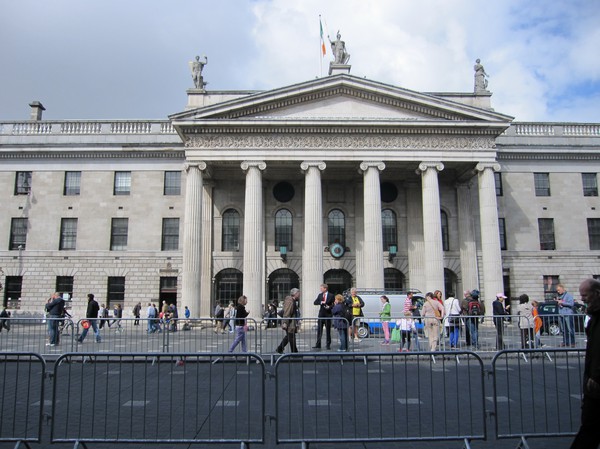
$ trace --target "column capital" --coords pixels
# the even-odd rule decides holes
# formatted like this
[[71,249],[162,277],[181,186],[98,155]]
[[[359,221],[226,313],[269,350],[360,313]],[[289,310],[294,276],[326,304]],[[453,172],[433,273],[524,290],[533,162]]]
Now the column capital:
[[430,168],[436,169],[439,172],[443,170],[445,165],[441,162],[425,161],[420,163],[417,170],[416,169],[416,174],[420,174],[425,172]]
[[476,165],[476,166],[474,170],[476,172],[482,172],[487,169],[491,169],[495,172],[499,172],[501,168],[499,163],[495,162],[481,162]]
[[243,161],[240,166],[243,171],[247,171],[250,167],[256,167],[260,170],[265,170],[266,168],[266,163],[263,161]]
[[197,161],[199,162],[185,162],[184,165],[184,169],[186,173],[190,171],[191,168],[197,168],[202,171],[206,170],[207,166],[206,162],[201,161]]
[[316,167],[321,171],[325,170],[326,168],[326,163],[323,161],[303,161],[300,165],[302,171],[306,171],[311,167]]
[[368,170],[368,168],[373,167],[377,168],[379,171],[383,171],[386,167],[384,162],[380,161],[364,161],[360,163],[360,170],[364,172]]

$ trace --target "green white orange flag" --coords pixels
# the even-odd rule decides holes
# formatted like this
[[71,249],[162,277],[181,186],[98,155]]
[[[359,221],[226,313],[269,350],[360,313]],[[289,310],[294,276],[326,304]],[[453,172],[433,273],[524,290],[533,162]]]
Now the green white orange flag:
[[326,48],[324,40],[323,26],[322,25],[320,16],[319,15],[320,29],[320,36],[321,48],[322,56],[325,56],[326,54]]

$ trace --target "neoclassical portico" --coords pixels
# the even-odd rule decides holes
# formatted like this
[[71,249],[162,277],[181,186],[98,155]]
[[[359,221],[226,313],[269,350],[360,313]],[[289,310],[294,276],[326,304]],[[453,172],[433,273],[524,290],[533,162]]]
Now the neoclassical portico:
[[[249,299],[249,308],[254,311],[269,301],[267,279],[274,270],[289,270],[298,276],[303,294],[302,307],[311,315],[312,301],[328,269],[349,273],[355,286],[366,288],[384,288],[386,269],[402,273],[406,286],[424,291],[444,288],[444,269],[454,272],[460,286],[483,289],[485,297],[502,289],[502,266],[493,171],[497,168],[494,140],[509,124],[511,118],[484,109],[344,75],[335,76],[210,105],[172,116],[173,124],[185,143],[187,161],[202,161],[202,165],[187,171],[184,234],[183,304],[194,304],[200,296],[203,303],[208,289],[197,280],[216,276],[213,267],[198,266],[195,256],[206,263],[218,256],[222,266],[241,266],[244,293]],[[209,249],[193,240],[207,221],[200,211],[211,213],[200,205],[203,187],[202,171],[207,167],[213,194],[213,215],[231,203],[243,214],[243,239],[240,252],[223,253],[215,236]],[[273,241],[272,215],[285,207],[292,220],[293,239],[298,241],[283,259]],[[329,214],[334,210],[344,218],[345,253],[336,256],[328,251]],[[397,253],[388,257],[382,232],[382,212],[386,207],[397,220]],[[297,195],[286,204],[273,199],[271,189],[280,181],[290,182]],[[441,217],[443,209],[456,229],[452,230],[453,241],[449,248],[443,248]],[[394,185],[400,194],[383,204],[381,187],[383,182]],[[480,227],[481,241],[476,241],[476,227]],[[243,189],[243,198],[235,193],[236,189]],[[483,273],[477,270],[479,256]],[[477,190],[471,188],[477,178]]]

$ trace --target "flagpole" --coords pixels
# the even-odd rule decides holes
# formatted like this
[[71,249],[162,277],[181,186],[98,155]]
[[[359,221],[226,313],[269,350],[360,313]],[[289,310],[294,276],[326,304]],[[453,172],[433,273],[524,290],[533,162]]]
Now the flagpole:
[[320,29],[319,46],[319,50],[320,70],[320,75],[321,79],[323,77],[322,73],[322,63],[323,57],[321,47],[322,49],[322,33],[321,35],[322,28],[321,19],[321,15],[319,15],[319,25]]

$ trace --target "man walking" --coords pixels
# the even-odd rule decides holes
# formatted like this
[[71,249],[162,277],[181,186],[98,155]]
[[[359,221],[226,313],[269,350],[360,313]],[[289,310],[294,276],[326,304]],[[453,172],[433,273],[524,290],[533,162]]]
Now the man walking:
[[326,346],[329,350],[331,346],[332,309],[334,304],[335,298],[333,294],[328,292],[328,284],[321,284],[320,288],[321,292],[314,301],[314,305],[319,306],[318,318],[317,337],[316,343],[313,347],[313,349],[321,349],[321,342],[323,331],[323,325],[326,329]]
[[83,330],[78,340],[79,343],[83,343],[87,335],[90,325],[94,332],[95,338],[97,343],[101,343],[101,338],[97,322],[99,310],[99,306],[97,302],[94,298],[94,295],[90,293],[87,295],[88,299],[88,303],[86,313],[86,318],[89,322],[89,326],[83,328]]
[[49,346],[56,346],[59,341],[59,319],[64,319],[65,307],[65,302],[60,293],[55,292],[45,306],[48,313],[49,329]]
[[564,347],[575,347],[574,321],[573,317],[574,297],[568,292],[567,292],[563,284],[558,284],[556,288],[559,295],[557,299],[563,329],[563,343],[559,346]]
[[283,319],[281,322],[281,328],[284,330],[285,334],[282,340],[276,349],[276,353],[283,354],[285,347],[289,342],[291,352],[294,353],[298,352],[296,344],[296,334],[298,331],[300,323],[298,319],[300,315],[299,306],[300,291],[297,287],[290,290],[290,296],[288,296],[284,299],[283,308]]
[[586,279],[580,284],[579,291],[583,302],[587,304],[587,313],[591,318],[586,329],[587,340],[584,369],[581,426],[572,444],[570,449],[586,449],[597,448],[600,444],[600,427],[597,422],[600,415],[600,281],[592,279]]
[[492,304],[493,319],[496,330],[497,336],[496,349],[499,351],[505,349],[503,341],[504,319],[504,315],[508,315],[504,305],[504,300],[507,297],[502,293],[497,293],[496,299]]

